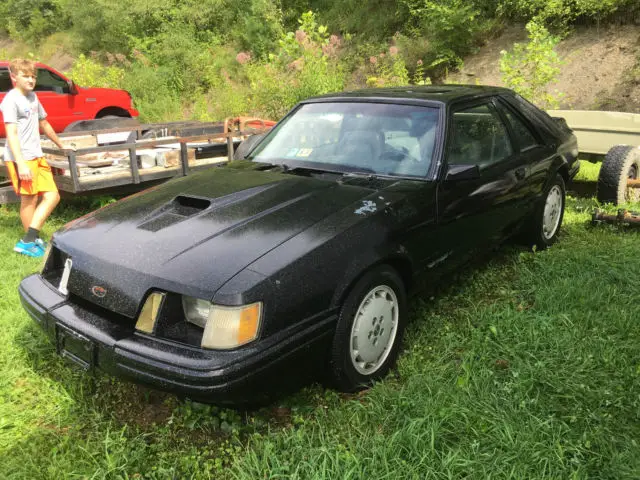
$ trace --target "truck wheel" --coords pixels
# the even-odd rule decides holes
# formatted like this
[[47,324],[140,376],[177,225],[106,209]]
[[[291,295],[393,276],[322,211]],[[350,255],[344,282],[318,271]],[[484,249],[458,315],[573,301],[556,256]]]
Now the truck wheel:
[[640,201],[640,189],[627,187],[627,181],[630,179],[638,179],[640,176],[640,148],[626,145],[616,145],[609,150],[603,162],[600,172],[597,185],[597,199],[602,203],[612,203],[616,205],[628,202],[636,202]]
[[265,134],[255,134],[250,136],[241,143],[235,151],[233,157],[234,160],[240,160],[245,159],[248,155],[259,142],[264,138]]
[[403,282],[395,270],[388,266],[381,266],[366,273],[353,287],[341,307],[331,350],[328,372],[329,379],[340,391],[351,392],[367,387],[373,382],[385,376],[394,364],[398,355],[406,321],[406,295]]

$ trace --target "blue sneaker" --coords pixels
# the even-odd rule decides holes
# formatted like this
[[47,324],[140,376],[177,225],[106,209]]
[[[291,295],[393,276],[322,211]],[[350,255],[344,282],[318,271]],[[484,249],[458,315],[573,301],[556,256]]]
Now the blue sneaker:
[[48,246],[48,242],[45,241],[40,238],[36,238],[35,243],[45,252]]
[[36,258],[44,256],[44,250],[35,241],[33,242],[26,243],[21,240],[19,240],[14,247],[14,251],[21,254],[31,257],[36,257]]

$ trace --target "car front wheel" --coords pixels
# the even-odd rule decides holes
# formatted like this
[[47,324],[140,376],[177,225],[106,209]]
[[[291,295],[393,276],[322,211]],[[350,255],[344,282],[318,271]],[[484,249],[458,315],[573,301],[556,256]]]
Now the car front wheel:
[[564,180],[558,173],[553,182],[546,190],[541,202],[536,209],[529,227],[529,243],[536,245],[540,249],[546,248],[553,244],[557,239],[562,222],[564,213],[566,198],[566,192]]
[[350,291],[341,308],[332,346],[329,368],[329,375],[333,384],[341,391],[352,392],[367,387],[374,381],[384,377],[395,363],[399,350],[406,320],[406,295],[403,282],[395,270],[387,266],[380,266],[365,274]]

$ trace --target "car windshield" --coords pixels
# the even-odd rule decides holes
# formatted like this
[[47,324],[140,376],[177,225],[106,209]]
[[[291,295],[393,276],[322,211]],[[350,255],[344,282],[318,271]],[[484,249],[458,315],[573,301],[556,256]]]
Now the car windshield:
[[407,105],[355,102],[304,104],[275,128],[249,157],[252,161],[296,167],[323,169],[341,172],[359,172],[383,175],[425,177],[432,162],[439,116],[437,108]]

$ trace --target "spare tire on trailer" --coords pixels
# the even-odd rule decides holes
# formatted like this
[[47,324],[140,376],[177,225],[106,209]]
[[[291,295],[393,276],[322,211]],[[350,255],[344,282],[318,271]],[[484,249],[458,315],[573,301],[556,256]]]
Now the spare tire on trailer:
[[126,127],[137,127],[141,124],[137,118],[114,116],[110,115],[104,117],[92,120],[80,120],[73,122],[66,127],[65,126],[64,132],[76,132]]
[[607,153],[601,167],[597,185],[597,199],[602,203],[612,203],[616,205],[628,202],[636,202],[640,201],[640,189],[636,188],[629,188],[627,185],[629,179],[636,179],[640,178],[640,147],[636,147],[627,145],[614,145]]
[[255,134],[250,136],[241,143],[235,151],[233,158],[235,160],[241,160],[246,158],[251,152],[258,143],[263,139],[266,134]]

